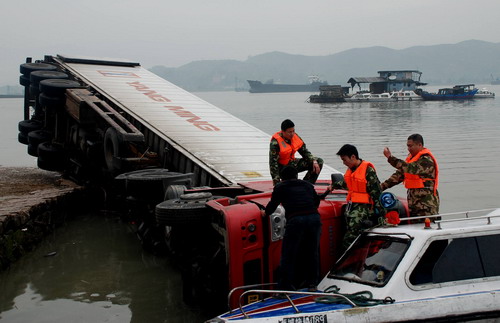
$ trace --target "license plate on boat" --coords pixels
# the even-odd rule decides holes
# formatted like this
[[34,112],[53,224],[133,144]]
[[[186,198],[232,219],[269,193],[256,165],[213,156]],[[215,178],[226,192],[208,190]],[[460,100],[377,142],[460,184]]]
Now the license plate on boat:
[[283,318],[283,320],[279,322],[282,323],[327,323],[327,318],[326,314],[324,315],[312,315],[300,316],[288,318]]

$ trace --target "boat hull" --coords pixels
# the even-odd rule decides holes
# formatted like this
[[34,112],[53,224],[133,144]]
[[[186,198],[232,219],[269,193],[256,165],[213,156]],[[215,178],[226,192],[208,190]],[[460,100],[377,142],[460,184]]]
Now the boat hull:
[[243,322],[247,323],[260,322],[316,322],[404,322],[410,321],[415,322],[443,321],[450,322],[464,321],[473,319],[500,318],[500,290],[495,290],[459,295],[447,295],[442,297],[428,298],[404,301],[365,307],[360,306],[356,307],[344,304],[327,304],[314,302],[314,297],[296,297],[292,297],[299,313],[289,304],[288,300],[268,299],[243,307],[248,318],[238,309],[220,316],[214,322]]
[[467,100],[472,99],[474,98],[474,94],[460,95],[442,95],[427,93],[422,93],[421,97],[425,100],[431,101],[444,100]]
[[327,85],[327,82],[314,82],[310,84],[265,84],[259,81],[248,80],[250,87],[249,93],[263,93],[286,92],[318,92],[320,86]]
[[476,94],[474,98],[495,98],[495,93],[492,92],[487,90],[488,89],[480,89]]
[[[434,101],[439,100],[468,100],[473,99],[478,91],[478,89],[473,89],[473,90],[457,92],[455,87],[452,89],[443,89],[441,90],[437,93],[430,93],[425,91],[421,93],[422,98],[425,100],[430,100]],[[442,91],[444,90],[448,90],[449,93]],[[451,91],[455,92],[456,93],[451,93]]]

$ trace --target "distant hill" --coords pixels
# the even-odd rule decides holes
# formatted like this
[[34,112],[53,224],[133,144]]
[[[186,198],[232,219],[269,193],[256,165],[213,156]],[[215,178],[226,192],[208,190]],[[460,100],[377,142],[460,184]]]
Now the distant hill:
[[153,66],[150,71],[189,91],[233,90],[237,87],[248,88],[247,79],[265,81],[272,79],[277,83],[306,84],[309,75],[317,75],[330,84],[346,85],[349,78],[355,76],[377,76],[379,70],[400,70],[405,69],[418,70],[423,73],[421,81],[426,82],[430,85],[474,83],[478,84],[491,82],[492,76],[500,78],[500,44],[477,40],[469,40],[458,43],[428,46],[417,46],[399,50],[381,47],[356,48],[326,56],[313,56],[295,55],[279,52],[272,52],[250,57],[246,61],[226,60],[215,60],[195,61],[177,68],[170,68],[162,66]]

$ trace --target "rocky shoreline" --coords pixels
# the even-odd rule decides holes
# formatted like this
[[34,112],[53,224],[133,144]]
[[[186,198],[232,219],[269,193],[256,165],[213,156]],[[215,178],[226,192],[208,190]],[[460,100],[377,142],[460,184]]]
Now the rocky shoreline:
[[88,189],[62,177],[59,173],[45,171],[36,168],[16,167],[0,167],[0,270],[6,268],[14,261],[33,248],[49,233],[59,224],[77,210],[87,209],[93,203],[86,203],[89,199]]

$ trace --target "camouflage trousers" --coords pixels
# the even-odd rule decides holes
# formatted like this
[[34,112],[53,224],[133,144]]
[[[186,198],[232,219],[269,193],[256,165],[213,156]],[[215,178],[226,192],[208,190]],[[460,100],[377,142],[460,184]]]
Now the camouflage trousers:
[[342,245],[344,250],[348,248],[357,237],[360,234],[365,230],[377,224],[374,222],[375,214],[372,205],[368,204],[354,203],[348,203],[346,207],[345,215],[346,219],[346,233],[345,233]]
[[[319,175],[312,172],[313,168],[313,165],[311,160],[308,161],[302,158],[298,158],[296,159],[291,161],[286,165],[288,166],[292,166],[297,169],[299,173],[304,171],[308,171],[307,172],[304,177],[303,180],[307,181],[313,184],[315,183]],[[323,162],[322,158],[316,158],[317,161],[321,170],[323,166],[324,162]],[[281,168],[285,166],[280,165],[279,169],[281,172]]]
[[439,207],[440,201],[438,191],[435,196],[432,189],[421,188],[423,189],[408,189],[407,195],[408,201],[408,205],[410,212],[410,217],[423,216],[434,215],[439,213]]

